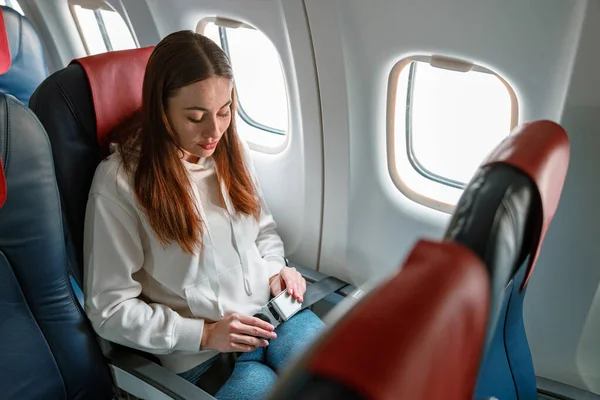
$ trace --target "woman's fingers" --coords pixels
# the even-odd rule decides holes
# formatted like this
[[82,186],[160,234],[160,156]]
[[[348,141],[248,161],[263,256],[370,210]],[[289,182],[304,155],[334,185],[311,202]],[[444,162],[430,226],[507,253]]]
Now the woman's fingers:
[[236,324],[232,324],[231,327],[235,333],[251,336],[270,339],[274,339],[278,336],[273,330],[273,325],[270,324],[260,319],[253,317],[248,317],[241,320]]
[[306,281],[302,276],[301,283],[302,295],[303,297],[306,292]]
[[293,296],[294,292],[293,281],[287,274],[284,279],[286,290],[287,288],[287,293],[292,296]]
[[304,291],[302,288],[302,284],[304,279],[300,273],[294,269],[292,277],[293,276],[291,285],[293,288],[293,293],[290,294],[298,301],[301,302],[303,301],[303,297]]
[[299,300],[301,303],[303,300],[303,296],[305,292],[305,284],[304,279],[300,272],[297,272],[298,276],[298,286],[297,293],[299,297],[298,301]]
[[250,346],[245,344],[234,342],[235,343],[231,343],[231,346],[232,350],[240,352],[250,352],[255,350],[259,347]]
[[295,299],[300,302],[302,301],[302,296],[300,292],[299,282],[296,278],[294,281],[294,291],[293,295],[294,299]]
[[266,331],[271,332],[274,330],[274,326],[267,322],[255,317],[242,314],[238,314],[238,321],[242,323],[243,324],[257,327]]
[[232,344],[234,343],[256,348],[261,347],[265,347],[269,344],[266,340],[255,337],[242,334],[231,334],[230,336]]
[[295,299],[302,303],[303,300],[303,296],[305,292],[305,281],[300,272],[299,272],[294,268],[290,268],[286,267],[286,269],[281,275],[287,289],[287,293]]
[[276,328],[275,327],[267,322],[262,320],[262,319],[243,314],[237,314],[236,316],[238,321],[239,321],[244,324],[258,327],[267,331],[272,331]]

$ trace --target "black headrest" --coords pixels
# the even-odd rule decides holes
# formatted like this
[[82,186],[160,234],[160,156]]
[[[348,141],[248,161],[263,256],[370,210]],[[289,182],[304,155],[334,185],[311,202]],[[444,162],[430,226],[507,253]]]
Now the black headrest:
[[483,261],[489,272],[491,288],[491,308],[488,332],[494,332],[502,298],[506,286],[528,255],[535,228],[541,222],[539,210],[541,205],[534,184],[528,177],[512,166],[501,164],[481,168],[467,187],[459,203],[446,233],[446,238],[462,244],[474,251]]

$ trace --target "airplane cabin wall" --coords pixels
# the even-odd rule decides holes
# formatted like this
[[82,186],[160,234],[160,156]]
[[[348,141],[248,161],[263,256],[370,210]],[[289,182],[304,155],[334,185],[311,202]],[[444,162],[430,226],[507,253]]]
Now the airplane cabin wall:
[[121,0],[123,6],[127,12],[129,18],[141,47],[155,46],[160,41],[161,37],[158,31],[157,22],[152,15],[147,3],[145,1],[131,0]]
[[72,59],[86,55],[85,48],[82,41],[79,36],[76,25],[70,12],[67,0],[18,0],[28,19],[32,22],[42,39],[46,52],[46,61],[48,68],[50,74],[66,66]]
[[600,181],[597,176],[600,169],[600,81],[597,76],[600,69],[600,3],[592,0],[583,3],[585,17],[580,34],[579,43],[569,43],[572,47],[577,49],[572,76],[564,101],[560,122],[569,134],[571,145],[571,157],[569,170],[559,207],[551,228],[548,232],[536,269],[532,277],[525,306],[525,320],[537,373],[554,380],[565,382],[600,394],[600,270],[599,266],[600,250],[597,241],[600,236],[600,217],[598,205],[600,201]]
[[[574,3],[557,0],[550,2],[530,2],[525,5],[516,0],[484,4],[478,0],[399,2],[378,0],[366,3],[359,0],[338,2],[334,0],[305,0],[314,43],[324,112],[325,166],[326,176],[322,260],[348,259],[345,263],[323,263],[324,272],[351,277],[352,282],[359,283],[395,269],[416,239],[425,236],[440,237],[449,215],[416,204],[403,196],[392,183],[386,161],[386,98],[389,73],[396,62],[412,54],[441,54],[474,61],[499,73],[513,86],[519,99],[521,121],[542,118],[558,119],[561,112],[553,95],[556,85],[564,87],[569,75],[563,72],[563,38],[569,30]],[[330,117],[325,110],[330,103],[347,101],[347,108],[342,111],[350,127],[350,133],[337,133],[345,127],[327,122]],[[341,168],[328,180],[327,171],[349,156],[349,168]],[[340,185],[335,180],[349,181],[349,191],[345,193],[329,189],[330,184]],[[339,245],[341,233],[333,227],[348,222],[347,237],[343,245]],[[328,45],[334,39],[318,36],[321,31],[325,35],[338,37],[340,51]],[[338,82],[334,76],[345,74],[344,86],[330,87]],[[328,53],[338,51],[344,54],[334,60]],[[335,136],[337,140],[328,146],[330,136]],[[349,154],[341,153],[338,148],[348,148]],[[545,3],[543,19],[539,5]],[[329,98],[322,97],[324,92],[332,92]],[[341,211],[347,202],[348,211]]]
[[[589,321],[588,347],[594,349],[596,358],[586,357],[587,368],[584,372],[576,363],[576,350],[586,316],[600,280],[600,271],[595,267],[600,255],[589,239],[599,237],[598,225],[591,222],[597,215],[598,185],[593,175],[599,170],[597,128],[600,116],[597,78],[599,53],[596,49],[600,16],[599,4],[577,0],[496,1],[464,0],[447,1],[441,0],[399,1],[385,0],[305,0],[315,51],[323,112],[325,190],[321,263],[321,271],[351,280],[355,284],[382,279],[396,269],[416,240],[426,237],[441,238],[449,215],[420,205],[406,198],[393,184],[387,165],[386,132],[386,98],[389,73],[396,62],[408,56],[439,54],[474,62],[500,74],[515,90],[519,103],[519,122],[542,119],[564,122],[572,143],[572,163],[559,210],[549,232],[530,285],[525,307],[525,321],[537,375],[590,390],[581,377],[582,372],[598,376],[600,348],[596,339],[600,330],[600,320]],[[600,293],[597,297],[596,314],[600,314]],[[582,33],[582,48],[577,43]]]

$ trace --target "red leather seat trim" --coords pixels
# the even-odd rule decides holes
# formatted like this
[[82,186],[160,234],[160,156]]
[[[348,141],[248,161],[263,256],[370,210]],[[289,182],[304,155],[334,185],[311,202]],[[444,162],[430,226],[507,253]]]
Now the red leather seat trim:
[[71,63],[77,62],[85,69],[90,86],[96,115],[97,137],[98,142],[101,146],[106,145],[106,136],[127,119],[142,106],[142,90],[145,71],[153,47],[147,47],[138,49],[119,51],[113,51],[96,55],[73,60]]
[[368,400],[409,399],[414,400],[449,399],[471,399],[474,392],[488,316],[489,300],[489,279],[482,261],[465,247],[453,242],[440,243],[421,240],[412,251],[399,274],[367,297],[345,316],[315,348],[307,367],[313,372],[345,384]]
[[4,74],[10,69],[12,60],[6,28],[4,17],[2,12],[0,9],[0,74]]
[[570,154],[570,146],[567,134],[561,126],[551,121],[543,120],[522,125],[492,152],[483,164],[502,163],[508,164],[521,170],[530,177],[537,186],[541,199],[543,216],[541,230],[537,239],[532,246],[530,262],[522,288],[526,286],[537,260],[548,227],[556,211],[568,169]]

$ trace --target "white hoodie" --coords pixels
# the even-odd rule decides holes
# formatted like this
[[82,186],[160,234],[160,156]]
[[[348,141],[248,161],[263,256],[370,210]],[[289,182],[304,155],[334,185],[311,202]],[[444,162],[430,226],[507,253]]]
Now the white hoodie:
[[[253,315],[270,299],[268,279],[277,274],[285,264],[283,243],[275,230],[276,226],[263,198],[248,155],[248,165],[261,199],[262,212],[258,223],[254,217],[229,216],[234,214],[228,194],[219,187],[212,158],[202,159],[197,165],[183,161],[190,175],[195,198],[204,224],[203,251],[198,254],[190,255],[183,252],[176,242],[165,248],[158,242],[143,212],[139,209],[133,193],[132,178],[126,175],[118,153],[114,153],[98,165],[90,191],[86,213],[84,249],[85,310],[96,332],[107,340],[157,355],[165,367],[176,373],[183,373],[218,353],[214,351],[199,349],[205,321],[219,321],[227,311]],[[219,190],[221,190],[227,209],[220,207]]]

